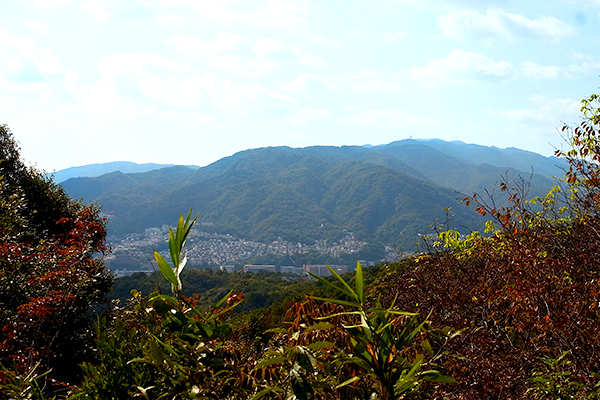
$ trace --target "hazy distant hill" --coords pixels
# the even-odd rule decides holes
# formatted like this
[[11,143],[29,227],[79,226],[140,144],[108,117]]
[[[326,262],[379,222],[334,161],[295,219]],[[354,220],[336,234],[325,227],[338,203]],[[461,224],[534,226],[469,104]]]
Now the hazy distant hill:
[[[480,228],[483,221],[471,209],[459,204],[464,196],[494,185],[507,173],[512,180],[521,176],[531,181],[531,194],[543,194],[554,184],[550,175],[561,175],[560,169],[549,166],[559,164],[558,160],[515,149],[504,150],[455,142],[405,140],[382,146],[365,147],[357,146],[331,147],[321,146],[296,149],[285,147],[263,148],[244,151],[222,159],[208,166],[196,169],[180,166],[133,174],[117,172],[97,177],[69,179],[62,184],[72,197],[99,202],[109,216],[109,233],[121,235],[164,224],[172,224],[178,216],[193,207],[205,229],[234,234],[256,241],[269,241],[281,237],[290,241],[311,242],[320,239],[338,239],[348,231],[369,242],[402,246],[406,249],[413,249],[419,233],[436,220],[444,221],[447,207],[452,207],[456,226],[465,231]],[[539,173],[531,175],[531,168]]]
[[413,167],[435,184],[452,189],[467,195],[487,189],[491,189],[495,187],[502,176],[506,175],[509,179],[516,180],[520,178],[531,182],[530,194],[535,195],[541,195],[546,193],[551,186],[555,184],[554,176],[562,176],[565,172],[560,169],[566,166],[565,161],[554,157],[545,157],[538,154],[513,148],[507,149],[501,149],[457,142],[447,142],[439,140],[404,140],[391,143],[387,145],[373,147],[373,151],[391,156]]
[[132,173],[137,173],[146,172],[172,166],[172,164],[161,164],[151,163],[139,164],[127,161],[117,161],[113,162],[72,167],[58,171],[54,173],[54,178],[57,183],[60,183],[68,179],[78,177],[97,177],[111,172]]

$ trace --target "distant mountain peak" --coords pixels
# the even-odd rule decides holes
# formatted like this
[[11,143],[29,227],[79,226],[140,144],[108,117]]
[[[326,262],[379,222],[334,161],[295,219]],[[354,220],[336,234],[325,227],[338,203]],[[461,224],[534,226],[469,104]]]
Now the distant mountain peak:
[[[80,166],[76,166],[57,171],[53,174],[55,182],[60,183],[72,178],[85,177],[97,177],[109,173],[118,171],[125,174],[132,173],[141,173],[174,166],[173,164],[168,164],[146,163],[140,164],[129,161],[112,161],[114,162],[97,163]],[[200,168],[196,166],[188,166],[191,168]]]

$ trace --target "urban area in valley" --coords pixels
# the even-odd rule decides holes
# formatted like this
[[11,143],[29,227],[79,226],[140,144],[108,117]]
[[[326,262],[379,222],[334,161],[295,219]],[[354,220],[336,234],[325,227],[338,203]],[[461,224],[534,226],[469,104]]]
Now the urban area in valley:
[[[312,252],[336,258],[349,254],[356,254],[368,244],[358,239],[350,231],[343,239],[333,242],[319,240],[312,244],[292,242],[279,238],[267,244],[243,239],[229,234],[223,234],[192,230],[186,243],[188,266],[219,269],[229,272],[240,270],[247,272],[267,271],[306,275],[307,271],[323,276],[331,274],[324,264],[297,265],[293,256]],[[144,233],[130,234],[123,237],[110,237],[108,241],[112,252],[106,256],[105,262],[118,277],[137,272],[153,272],[156,268],[152,254],[155,249],[165,256],[168,254],[167,245],[169,226],[164,224],[161,228],[155,227],[146,229]],[[279,257],[284,256],[288,257],[289,265],[254,264],[246,264],[245,260],[268,255]],[[339,273],[354,271],[354,265],[330,265]],[[386,260],[391,261],[398,259],[398,252],[390,247],[386,247]],[[368,265],[382,260],[356,260]]]

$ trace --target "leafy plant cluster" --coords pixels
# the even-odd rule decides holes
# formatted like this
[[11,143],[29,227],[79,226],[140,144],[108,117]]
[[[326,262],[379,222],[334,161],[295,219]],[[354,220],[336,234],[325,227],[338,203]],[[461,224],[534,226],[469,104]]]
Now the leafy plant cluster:
[[[93,314],[110,288],[112,279],[96,256],[106,251],[104,223],[97,207],[85,205],[68,197],[62,188],[33,167],[26,166],[20,158],[19,148],[7,126],[0,125],[0,363],[3,368],[12,368],[12,373],[3,376],[9,380],[37,372],[45,376],[45,386],[48,391],[58,390],[78,381],[82,375],[79,363],[88,358],[92,350],[91,346]],[[0,372],[0,383],[4,380]]]

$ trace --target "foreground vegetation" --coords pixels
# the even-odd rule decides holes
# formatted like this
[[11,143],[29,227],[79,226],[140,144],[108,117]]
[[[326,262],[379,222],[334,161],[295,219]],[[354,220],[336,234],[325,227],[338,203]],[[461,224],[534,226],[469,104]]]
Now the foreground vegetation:
[[543,198],[527,200],[526,185],[503,183],[500,190],[508,194],[509,202],[501,206],[476,194],[463,200],[488,219],[486,232],[462,237],[454,230],[444,230],[428,244],[428,251],[401,262],[363,270],[359,263],[355,277],[320,278],[267,311],[235,313],[244,303],[243,287],[223,294],[214,306],[207,306],[206,297],[185,294],[185,240],[195,221],[189,213],[169,235],[169,259],[155,253],[157,264],[171,290],[138,287],[125,304],[102,307],[102,296],[109,288],[109,278],[96,255],[103,251],[104,229],[96,209],[68,199],[60,188],[20,161],[17,148],[7,127],[2,127],[0,222],[0,291],[2,336],[0,342],[0,393],[8,398],[157,399],[394,399],[417,398],[460,399],[596,399],[600,397],[600,115],[596,94],[581,102],[585,119],[579,126],[562,128],[573,149],[556,153],[570,163],[564,181]]

